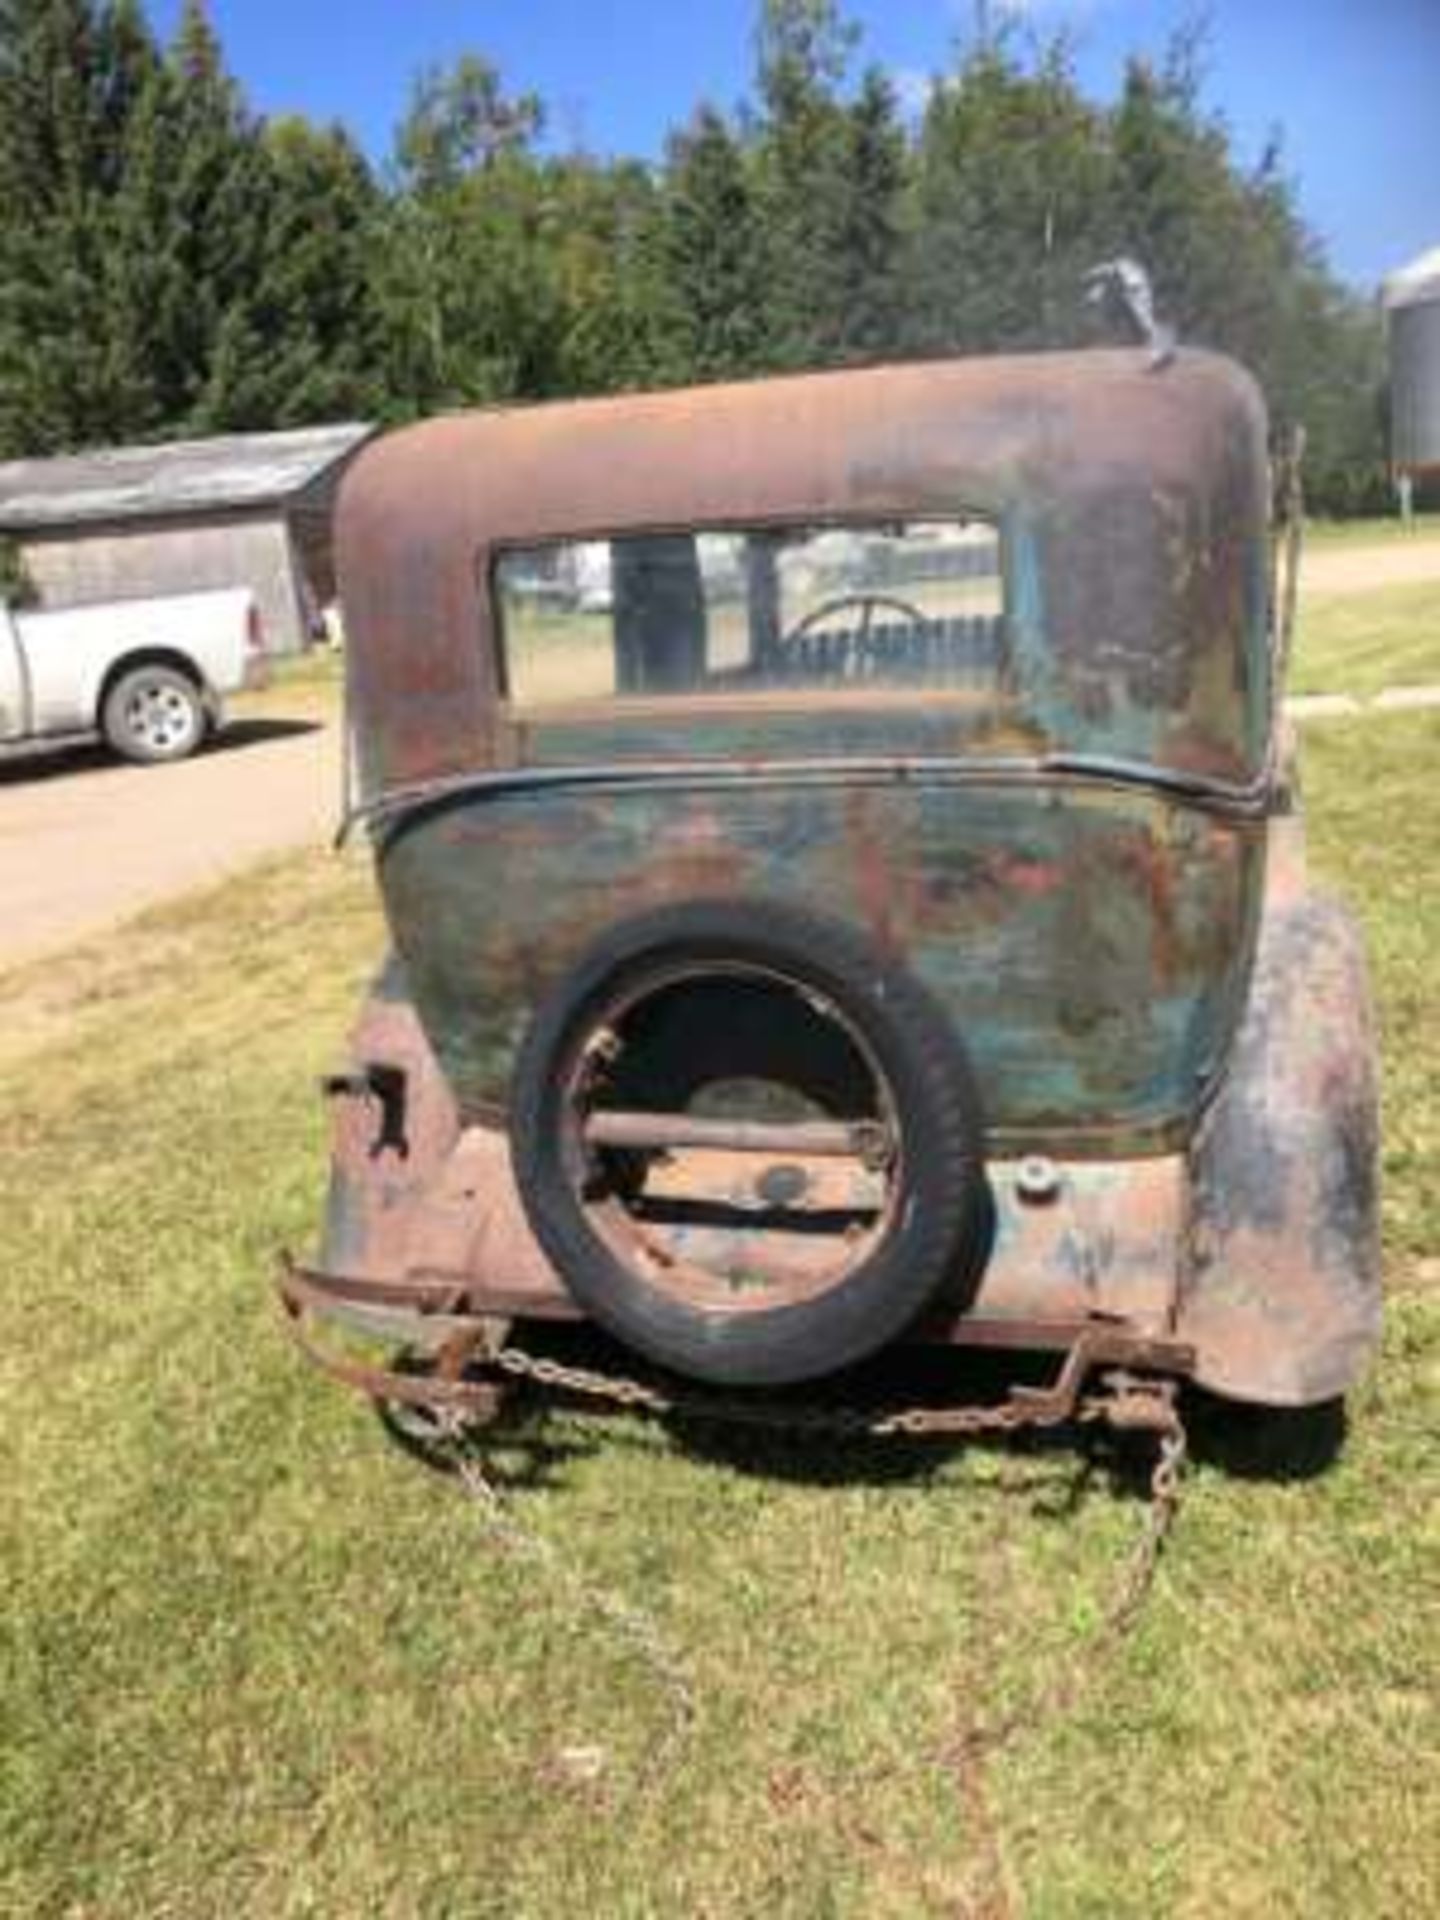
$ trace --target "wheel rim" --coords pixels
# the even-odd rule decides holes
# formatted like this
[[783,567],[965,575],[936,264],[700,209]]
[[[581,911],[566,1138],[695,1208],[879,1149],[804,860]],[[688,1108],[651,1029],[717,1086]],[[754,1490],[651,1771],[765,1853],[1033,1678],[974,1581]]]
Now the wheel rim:
[[[871,1257],[897,1221],[904,1174],[904,1145],[893,1089],[873,1050],[841,1008],[803,981],[769,968],[727,962],[658,968],[592,1004],[557,1073],[561,1161],[578,1210],[592,1234],[631,1277],[660,1295],[725,1318],[789,1307],[834,1290]],[[691,982],[719,979],[739,995],[756,990],[791,997],[809,1021],[820,1020],[863,1068],[870,1087],[869,1112],[840,1118],[794,1110],[779,1116],[704,1112],[708,1100],[725,1104],[728,1082],[704,1082],[682,1110],[630,1112],[615,1106],[615,1070],[645,1009]],[[806,1092],[782,1060],[756,1097],[763,1108],[779,1089],[806,1102]],[[676,1144],[662,1151],[626,1146],[627,1129],[658,1139],[668,1127]]]
[[127,732],[136,745],[155,753],[171,753],[189,745],[195,737],[196,727],[194,703],[178,688],[166,682],[146,682],[136,687],[125,702],[124,715]]

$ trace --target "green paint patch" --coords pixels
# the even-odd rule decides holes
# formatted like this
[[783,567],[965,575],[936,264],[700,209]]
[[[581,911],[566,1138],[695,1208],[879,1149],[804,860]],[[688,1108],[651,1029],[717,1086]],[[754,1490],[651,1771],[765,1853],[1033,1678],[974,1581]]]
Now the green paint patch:
[[[1316,1435],[1212,1406],[1195,1409],[1198,1458],[1177,1532],[1137,1631],[1062,1720],[1049,1720],[981,1768],[956,1763],[958,1732],[1063,1670],[1103,1605],[1142,1512],[1127,1457],[1058,1445],[906,1452],[742,1439],[522,1409],[493,1465],[518,1520],[559,1555],[566,1578],[495,1542],[455,1484],[399,1450],[364,1406],[306,1370],[283,1339],[267,1287],[276,1248],[307,1243],[320,1213],[325,1149],[313,1078],[333,1061],[382,937],[364,864],[288,857],[53,963],[0,976],[0,1031],[27,1033],[0,1058],[0,1197],[5,1225],[0,1447],[0,1912],[40,1916],[733,1916],[1346,1916],[1427,1912],[1440,1874],[1440,1770],[1433,1694],[1440,1290],[1422,1280],[1440,1253],[1433,1088],[1440,1070],[1433,782],[1440,723],[1420,714],[1337,724],[1305,740],[1315,859],[1365,914],[1386,1035],[1386,1241],[1396,1288],[1380,1370],[1353,1400],[1344,1448],[1324,1469]],[[692,1734],[647,1793],[626,1799],[670,1713],[653,1671],[572,1593],[571,1580],[642,1607],[688,1674],[699,1710]]]

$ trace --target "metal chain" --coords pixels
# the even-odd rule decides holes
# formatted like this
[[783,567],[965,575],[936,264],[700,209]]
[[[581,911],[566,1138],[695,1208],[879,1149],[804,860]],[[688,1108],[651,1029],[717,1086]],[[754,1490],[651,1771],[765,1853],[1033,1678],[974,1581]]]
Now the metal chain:
[[[824,1435],[835,1438],[964,1437],[1013,1432],[1029,1426],[1053,1424],[1012,1400],[995,1406],[907,1407],[873,1415],[852,1409],[746,1399],[690,1390],[668,1391],[629,1377],[570,1365],[509,1345],[486,1362],[502,1373],[552,1390],[659,1417],[669,1415],[795,1435]],[[1087,1424],[1105,1418],[1108,1402],[1098,1395],[1079,1402],[1071,1419]]]
[[1187,1436],[1170,1394],[1171,1423],[1161,1430],[1157,1458],[1150,1477],[1149,1498],[1142,1523],[1100,1622],[1053,1680],[991,1720],[975,1717],[948,1746],[941,1758],[958,1765],[994,1754],[1021,1736],[1069,1715],[1100,1666],[1134,1626],[1150,1592],[1163,1548],[1178,1510],[1181,1474],[1187,1451]]
[[598,1586],[575,1568],[548,1538],[521,1523],[467,1442],[466,1423],[460,1412],[449,1408],[437,1413],[437,1432],[448,1450],[448,1455],[488,1534],[504,1549],[543,1567],[546,1574],[581,1610],[597,1618],[635,1655],[658,1682],[669,1706],[666,1725],[652,1742],[631,1791],[638,1794],[649,1790],[667,1771],[672,1758],[688,1738],[698,1713],[696,1694],[686,1665],[667,1643],[654,1619],[618,1594]]
[[[1187,1441],[1172,1382],[1144,1380],[1113,1372],[1103,1383],[1104,1390],[1078,1400],[1068,1419],[1077,1424],[1111,1423],[1118,1430],[1157,1432],[1160,1440],[1144,1519],[1100,1624],[1055,1680],[991,1720],[975,1719],[947,1744],[939,1759],[961,1769],[1071,1711],[1097,1668],[1136,1622],[1153,1583],[1159,1559],[1178,1508]],[[485,1362],[508,1377],[651,1416],[679,1415],[776,1432],[856,1438],[977,1436],[1057,1423],[1014,1398],[997,1406],[910,1407],[872,1415],[852,1409],[795,1406],[685,1391],[670,1392],[628,1377],[572,1366],[509,1345]],[[470,1423],[460,1406],[436,1410],[437,1432],[448,1449],[457,1473],[493,1539],[542,1566],[582,1609],[600,1620],[633,1652],[657,1680],[669,1703],[668,1725],[652,1745],[634,1789],[643,1792],[657,1782],[699,1718],[697,1698],[688,1670],[649,1615],[575,1571],[549,1540],[521,1524],[467,1442]]]

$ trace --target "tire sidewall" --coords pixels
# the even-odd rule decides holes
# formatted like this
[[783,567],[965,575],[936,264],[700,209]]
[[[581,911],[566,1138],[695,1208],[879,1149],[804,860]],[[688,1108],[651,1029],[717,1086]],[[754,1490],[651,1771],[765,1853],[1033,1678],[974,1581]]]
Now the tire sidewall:
[[[620,1338],[662,1364],[726,1385],[784,1385],[836,1371],[871,1354],[906,1330],[957,1266],[974,1257],[984,1215],[983,1127],[969,1064],[947,1016],[922,985],[847,924],[782,904],[750,901],[690,903],[635,918],[605,935],[543,1001],[522,1046],[511,1091],[512,1147],[519,1190],[533,1231],[579,1305]],[[617,986],[681,958],[687,963],[726,960],[777,969],[827,998],[858,1032],[889,1085],[905,1147],[891,1224],[878,1246],[835,1286],[804,1301],[731,1315],[704,1311],[647,1285],[608,1248],[589,1222],[562,1157],[566,1060]]]

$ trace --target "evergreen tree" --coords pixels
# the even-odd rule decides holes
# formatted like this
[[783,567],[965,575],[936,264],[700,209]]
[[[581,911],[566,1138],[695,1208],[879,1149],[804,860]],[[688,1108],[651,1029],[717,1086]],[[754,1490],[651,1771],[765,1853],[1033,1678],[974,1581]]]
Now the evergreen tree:
[[488,63],[463,59],[450,80],[422,75],[396,141],[391,201],[376,267],[376,295],[384,328],[388,409],[402,416],[547,391],[555,354],[556,290],[541,249],[545,216],[544,178],[530,146],[540,124],[537,106],[528,97],[509,102]]
[[892,85],[878,68],[867,69],[851,97],[850,70],[859,32],[832,0],[763,0],[758,38],[759,114],[753,124],[750,161],[765,257],[764,360],[771,365],[828,365],[895,346],[900,307],[899,270],[909,158]]
[[762,362],[767,344],[767,254],[746,156],[725,118],[709,106],[698,109],[687,129],[671,138],[665,175],[663,255],[672,305],[671,327],[676,343],[676,360],[686,378],[711,380],[753,371]]
[[267,136],[228,75],[218,40],[198,0],[189,0],[169,55],[159,51],[134,0],[0,0],[0,449],[21,454],[147,437],[286,424],[369,408],[375,398],[367,232],[376,201],[368,170],[345,136],[284,125]]
[[905,207],[909,184],[909,157],[893,85],[879,68],[868,69],[846,118],[844,164],[835,242],[837,268],[833,322],[833,343],[842,354],[870,356],[893,351],[901,344],[907,294],[902,278],[905,238]]
[[1163,63],[1132,62],[1113,108],[1086,101],[1063,38],[1020,49],[1013,33],[989,34],[936,83],[916,139],[906,138],[889,84],[876,70],[851,78],[858,36],[836,0],[759,0],[755,102],[730,119],[706,106],[671,138],[663,168],[539,152],[541,102],[507,92],[493,64],[475,54],[419,78],[383,184],[341,130],[291,120],[266,128],[235,86],[201,0],[187,0],[173,45],[161,52],[137,0],[0,0],[0,455],[379,411],[393,417],[482,401],[823,364],[898,350],[983,351],[1076,343],[1100,330],[1082,295],[1085,270],[1100,259],[1131,252],[1152,270],[1160,312],[1186,340],[1227,349],[1258,372],[1280,425],[1305,419],[1320,500],[1351,505],[1383,482],[1379,397],[1383,357],[1377,315],[1336,281],[1303,221],[1275,148],[1250,170],[1238,165],[1227,127],[1204,106],[1197,37],[1182,37]]
[[291,117],[267,124],[262,143],[269,170],[269,205],[262,260],[252,302],[256,326],[265,345],[265,413],[276,427],[370,415],[381,404],[381,325],[372,283],[374,251],[381,243],[382,199],[366,161],[342,127],[317,128],[303,118]]
[[118,437],[146,415],[147,376],[133,356],[124,317],[115,314],[107,297],[114,244],[108,206],[123,168],[126,120],[156,63],[156,52],[131,1],[98,10],[86,0],[0,0],[0,452],[32,454]]
[[553,289],[556,326],[547,390],[558,393],[604,391],[668,383],[686,375],[685,351],[667,269],[665,203],[651,171],[635,162],[600,163],[579,154],[549,162],[544,169],[545,216],[542,243]]
[[258,127],[229,73],[202,0],[186,0],[164,80],[172,170],[164,212],[166,255],[183,280],[183,303],[176,309],[180,415],[185,430],[203,434],[268,425],[274,398],[269,357],[277,343],[266,337],[261,315],[260,287],[272,208],[272,181]]
[[1065,41],[1053,41],[1030,67],[1016,59],[1005,40],[988,39],[932,90],[920,133],[912,235],[904,281],[911,297],[906,329],[907,343],[927,351],[991,351],[1066,344],[1084,331],[1083,278],[1087,268],[1118,250],[1106,213],[1112,169],[1104,117],[1079,94]]
[[1375,315],[1337,283],[1300,217],[1274,141],[1253,172],[1237,167],[1225,123],[1203,109],[1199,39],[1192,34],[1178,38],[1161,68],[1133,60],[1111,122],[1115,169],[1109,216],[1118,244],[1145,262],[1154,280],[1158,307],[1186,341],[1227,351],[1251,369],[1264,387],[1278,432],[1302,421],[1307,427],[1312,494],[1331,503],[1344,494],[1343,471],[1356,475],[1362,496],[1380,481],[1379,397],[1383,354]]
[[762,0],[757,37],[759,112],[753,151],[756,202],[765,248],[765,360],[772,366],[812,366],[835,358],[844,337],[848,271],[843,248],[851,212],[849,127],[840,94],[858,34],[832,0]]

